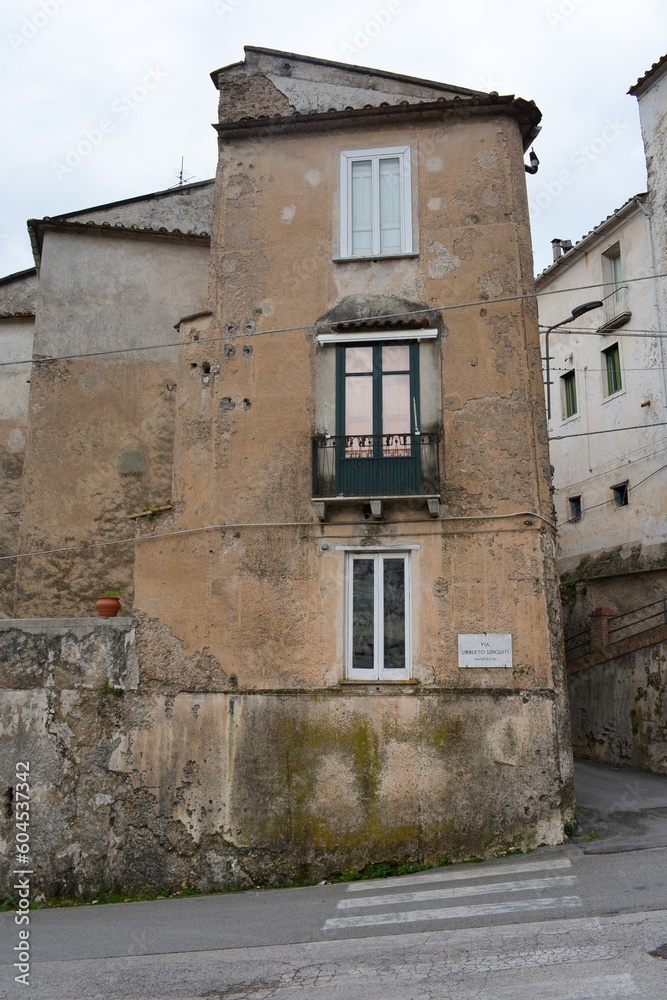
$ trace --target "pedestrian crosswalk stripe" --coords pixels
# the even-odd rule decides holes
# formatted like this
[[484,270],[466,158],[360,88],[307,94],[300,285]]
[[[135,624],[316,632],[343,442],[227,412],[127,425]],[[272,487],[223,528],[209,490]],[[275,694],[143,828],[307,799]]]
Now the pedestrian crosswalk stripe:
[[506,892],[550,890],[575,885],[576,876],[569,875],[542,879],[532,879],[499,883],[478,884],[470,886],[458,886],[414,892],[385,894],[341,899],[337,905],[338,909],[360,908],[364,907],[394,905],[406,903],[417,903],[422,901]]
[[328,930],[396,924],[458,919],[536,911],[556,908],[563,909],[575,908],[583,905],[579,896],[567,896],[558,898],[546,898],[524,901],[509,901],[497,904],[488,903],[441,908],[406,911],[394,913],[369,914],[346,917],[329,918],[321,929]]
[[444,882],[496,877],[503,875],[552,870],[567,868],[571,867],[571,861],[567,859],[554,859],[550,861],[538,861],[479,867],[469,865],[459,868],[444,871],[438,870],[414,876],[401,876],[397,879],[367,880],[348,884],[346,892],[368,891],[369,888],[395,889],[397,885],[405,886],[433,882]]

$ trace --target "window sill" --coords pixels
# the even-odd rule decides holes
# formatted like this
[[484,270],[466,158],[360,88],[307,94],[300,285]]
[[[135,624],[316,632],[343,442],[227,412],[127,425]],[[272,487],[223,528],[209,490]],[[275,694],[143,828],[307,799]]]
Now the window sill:
[[411,251],[392,254],[381,254],[366,256],[341,256],[332,258],[334,263],[367,262],[372,262],[388,260],[393,260],[405,258],[414,258],[419,257],[419,251]]
[[577,421],[580,417],[580,413],[578,412],[568,417],[561,418],[561,426],[567,425]]
[[614,393],[613,393],[603,397],[602,402],[604,404],[619,397],[623,396],[626,392],[625,388],[622,388]]
[[339,682],[339,686],[366,687],[366,688],[373,687],[381,688],[401,686],[406,687],[418,687],[420,684],[419,680],[413,678],[397,679],[386,679],[342,678]]

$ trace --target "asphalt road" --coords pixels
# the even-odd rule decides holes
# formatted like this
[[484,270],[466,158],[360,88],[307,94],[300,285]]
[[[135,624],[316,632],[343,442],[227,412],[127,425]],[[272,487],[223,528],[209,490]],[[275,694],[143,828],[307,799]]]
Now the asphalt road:
[[596,1000],[637,998],[663,1000],[667,997],[667,939],[667,778],[585,764],[577,767],[578,794],[584,821],[578,836],[563,846],[481,864],[453,866],[394,879],[140,903],[37,911],[31,914],[30,987],[14,983],[12,946],[18,943],[12,913],[0,916],[0,998],[27,996],[39,1000],[96,1000],[177,998],[181,1000],[306,1000],[377,1000],[505,1000]]

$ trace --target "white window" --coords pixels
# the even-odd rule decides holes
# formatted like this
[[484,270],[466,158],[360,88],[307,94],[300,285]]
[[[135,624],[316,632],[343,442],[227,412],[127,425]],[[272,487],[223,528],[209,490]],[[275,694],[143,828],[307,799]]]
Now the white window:
[[364,553],[347,552],[346,579],[346,676],[351,679],[380,680],[397,680],[410,678],[410,552],[385,551]]
[[602,329],[612,329],[621,325],[631,317],[627,302],[627,285],[624,281],[620,244],[616,243],[602,254],[602,266],[604,286],[605,320]]
[[372,257],[412,253],[411,183],[410,146],[341,152],[340,218],[341,228],[340,257]]

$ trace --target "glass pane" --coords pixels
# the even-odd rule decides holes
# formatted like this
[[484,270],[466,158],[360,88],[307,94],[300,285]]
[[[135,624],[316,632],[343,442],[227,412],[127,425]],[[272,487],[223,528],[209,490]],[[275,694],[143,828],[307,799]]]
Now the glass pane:
[[353,564],[352,631],[352,668],[374,670],[374,570],[375,562],[371,559],[354,559]]
[[387,558],[383,560],[384,572],[384,669],[405,669],[406,664],[405,643],[405,560]]
[[617,345],[609,349],[605,352],[607,375],[607,394],[610,395],[618,391],[622,388],[622,384],[620,366],[620,358]]
[[346,437],[354,436],[354,440],[346,441],[345,458],[363,458],[372,457],[373,451],[372,435],[373,431],[373,381],[371,376],[354,375],[345,377],[345,433]]
[[[392,375],[382,376],[382,435],[409,435],[411,428],[410,418],[411,412],[410,379],[409,374]],[[410,454],[410,442],[406,439],[397,441],[385,440],[383,443],[385,455]]]
[[354,347],[345,349],[345,369],[347,373],[359,373],[372,372],[373,364],[373,351],[372,347]]
[[352,204],[351,209],[352,253],[359,255],[369,255],[373,252],[372,241],[372,164],[370,160],[353,161],[351,165],[351,192]]
[[382,372],[401,371],[409,371],[410,367],[410,349],[409,345],[386,345],[382,347]]
[[566,416],[569,417],[577,413],[576,381],[574,373],[563,376],[565,393],[565,408]]
[[611,258],[610,263],[611,265],[612,283],[616,289],[622,283],[621,267],[621,261],[620,254]]
[[380,210],[380,251],[384,253],[391,252],[401,252],[401,217],[400,194],[400,158],[384,158],[379,160]]

